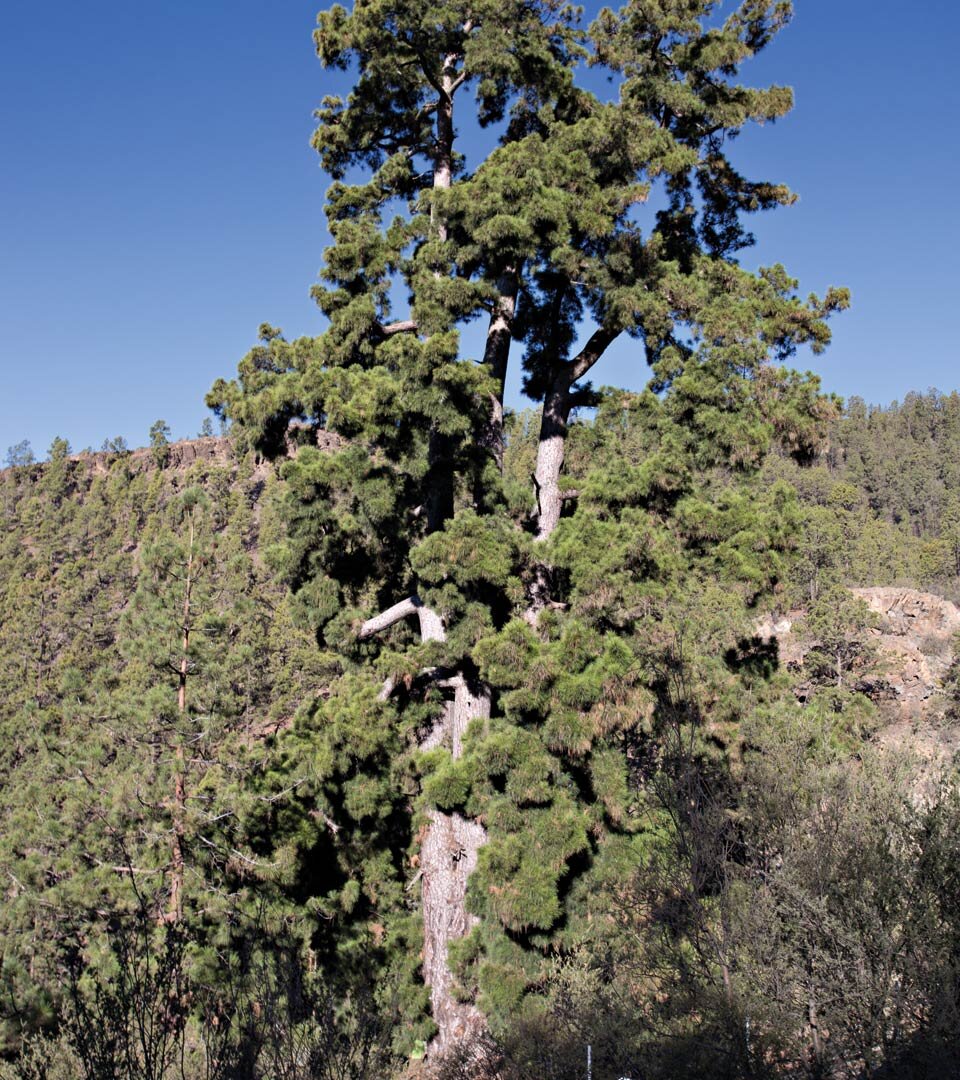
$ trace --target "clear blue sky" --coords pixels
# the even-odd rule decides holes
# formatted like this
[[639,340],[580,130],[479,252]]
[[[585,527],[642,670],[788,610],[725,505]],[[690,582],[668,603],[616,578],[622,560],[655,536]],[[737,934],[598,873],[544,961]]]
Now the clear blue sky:
[[[13,0],[5,5],[0,55],[0,459],[11,444],[28,438],[39,455],[59,433],[79,449],[119,434],[139,446],[155,418],[166,418],[177,438],[194,434],[204,417],[203,394],[217,375],[231,376],[262,320],[281,326],[290,337],[320,331],[323,322],[308,296],[326,241],[322,208],[327,182],[309,145],[312,109],[331,85],[311,50],[317,0],[167,0],[162,5],[110,0],[68,4],[62,0]],[[853,290],[854,308],[835,322],[835,343],[822,358],[801,354],[796,364],[821,372],[828,390],[885,404],[912,389],[960,387],[954,313],[960,308],[956,192],[960,187],[958,33],[954,3],[934,0],[913,7],[874,0],[797,0],[796,20],[748,73],[753,82],[778,81],[796,88],[797,108],[784,122],[745,134],[733,155],[749,174],[787,182],[801,195],[799,204],[756,220],[757,245],[743,260],[749,265],[782,260],[808,291],[843,283]],[[596,381],[639,386],[644,374],[626,348],[606,359]]]

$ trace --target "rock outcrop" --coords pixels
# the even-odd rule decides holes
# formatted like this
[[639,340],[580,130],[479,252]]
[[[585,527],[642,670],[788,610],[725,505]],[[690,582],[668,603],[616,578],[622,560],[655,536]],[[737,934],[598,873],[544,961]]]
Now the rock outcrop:
[[899,721],[932,722],[941,711],[943,682],[954,656],[954,640],[960,629],[960,609],[952,603],[935,595],[910,589],[887,587],[871,587],[851,590],[864,601],[877,618],[877,625],[869,632],[881,656],[884,676],[896,692]]
[[[875,620],[866,633],[878,658],[864,688],[879,710],[881,725],[876,737],[881,745],[910,749],[931,766],[953,760],[960,750],[960,726],[945,717],[947,703],[943,684],[955,656],[957,637],[960,632],[960,607],[937,595],[903,587],[870,587],[850,590],[867,604]],[[758,633],[765,639],[777,638],[780,663],[802,667],[805,655],[817,642],[803,632],[804,611],[798,609],[775,619],[769,616],[758,625]]]
[[[225,464],[233,457],[231,446],[225,438],[211,436],[182,440],[166,444],[167,458],[164,466],[169,469],[186,469],[196,461],[210,461]],[[113,452],[103,451],[73,455],[73,461],[92,462],[96,471],[105,473],[120,457],[126,461],[131,474],[157,469],[157,458],[154,450],[148,447],[133,449],[121,455]],[[41,463],[37,468],[43,468]]]

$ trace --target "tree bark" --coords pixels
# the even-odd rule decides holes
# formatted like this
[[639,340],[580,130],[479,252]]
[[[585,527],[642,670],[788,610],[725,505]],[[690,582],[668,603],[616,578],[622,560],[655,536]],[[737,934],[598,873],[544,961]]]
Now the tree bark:
[[[449,189],[452,182],[454,130],[453,113],[453,99],[457,84],[455,66],[457,57],[454,53],[444,58],[444,66],[440,81],[436,115],[436,129],[437,143],[434,164],[433,187],[435,191]],[[447,241],[448,232],[446,224],[434,203],[431,207],[431,223],[439,240]]]
[[[450,942],[468,934],[477,921],[466,910],[466,889],[469,876],[476,867],[479,848],[485,843],[486,833],[483,826],[458,814],[432,810],[429,815],[430,823],[421,846],[420,865],[422,872],[422,909],[424,928],[423,968],[425,984],[430,988],[432,1012],[438,1031],[430,1052],[442,1056],[461,1041],[478,1034],[484,1029],[484,1017],[474,1005],[457,1000],[448,961]],[[450,681],[455,695],[446,702],[439,723],[420,745],[424,750],[448,741],[454,758],[462,756],[462,736],[471,720],[490,717],[490,695],[487,689],[472,690],[464,676],[459,674]],[[445,641],[445,630],[441,616],[421,603],[418,610],[422,640]]]
[[504,413],[503,398],[519,285],[518,272],[512,267],[504,271],[497,281],[497,296],[492,309],[487,332],[483,362],[494,380],[495,388],[492,395],[488,427],[483,437],[484,445],[490,452],[500,472],[503,468],[504,442]]
[[567,427],[572,403],[571,391],[575,383],[586,375],[618,335],[617,331],[601,327],[593,334],[579,354],[570,361],[559,363],[553,383],[544,401],[534,481],[538,506],[536,539],[541,542],[550,536],[558,524],[564,499],[560,484],[560,476],[564,460]]
[[[485,1028],[484,1016],[474,1004],[457,1000],[449,961],[449,944],[469,933],[478,920],[467,912],[466,893],[469,877],[476,867],[479,850],[487,840],[486,831],[482,825],[459,814],[432,810],[428,829],[421,848],[422,896],[424,931],[423,969],[425,982],[430,987],[432,1012],[438,1031],[430,1051],[440,1057],[482,1033]],[[486,689],[472,690],[461,675],[454,682],[454,697],[446,709],[452,756],[457,759],[462,753],[462,736],[468,724],[475,718],[490,718],[490,694]]]
[[418,596],[414,595],[401,601],[365,622],[358,633],[359,640],[365,640],[386,629],[402,619],[419,612],[424,607]]
[[564,374],[557,380],[545,399],[543,407],[534,479],[537,502],[537,526],[536,539],[541,542],[550,536],[559,522],[563,502],[560,484],[560,476],[564,460],[566,435],[570,409],[569,384]]

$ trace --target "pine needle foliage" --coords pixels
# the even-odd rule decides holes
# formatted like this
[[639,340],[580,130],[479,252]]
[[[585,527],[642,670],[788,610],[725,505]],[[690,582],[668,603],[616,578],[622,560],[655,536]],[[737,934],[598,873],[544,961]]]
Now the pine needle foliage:
[[[665,693],[679,673],[730,703],[736,696],[736,656],[753,606],[782,580],[798,514],[790,488],[750,481],[774,444],[798,456],[811,453],[834,404],[820,397],[815,379],[776,368],[802,344],[820,352],[830,340],[826,319],[849,302],[843,288],[804,300],[782,265],[748,272],[737,257],[751,242],[747,216],[794,201],[786,185],[743,177],[727,152],[744,125],[778,120],[793,104],[788,88],[743,86],[738,73],[788,23],[792,7],[782,0],[747,0],[721,20],[715,2],[631,2],[584,25],[579,10],[550,0],[414,5],[402,0],[361,0],[321,12],[314,42],[323,65],[352,73],[351,92],[320,102],[314,144],[332,181],[325,204],[332,242],[314,295],[329,324],[320,337],[290,342],[267,324],[233,380],[215,384],[207,403],[262,455],[298,452],[283,466],[285,530],[269,557],[294,594],[297,612],[339,674],[327,697],[303,702],[262,794],[276,801],[269,839],[290,860],[307,902],[330,922],[323,936],[334,967],[363,950],[376,956],[415,1017],[429,991],[438,1051],[521,1010],[551,954],[570,946],[593,917],[593,881],[626,872],[650,847],[630,782],[632,763],[659,728]],[[588,377],[617,339],[633,340],[637,366],[649,365],[650,389],[641,395],[595,391]],[[515,344],[537,419],[505,417],[502,387]],[[459,332],[477,318],[488,326],[482,356],[464,355]],[[478,160],[466,129],[488,129],[496,146]],[[599,409],[592,424],[571,422],[584,405]],[[591,72],[609,77],[611,90],[599,96]]]

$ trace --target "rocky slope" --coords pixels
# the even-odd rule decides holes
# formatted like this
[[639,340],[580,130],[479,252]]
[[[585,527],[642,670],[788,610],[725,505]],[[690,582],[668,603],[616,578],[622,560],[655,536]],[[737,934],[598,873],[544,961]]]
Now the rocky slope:
[[[960,752],[960,726],[946,717],[945,681],[955,657],[957,636],[960,631],[960,607],[936,595],[908,588],[880,586],[850,590],[866,603],[875,620],[865,633],[876,655],[868,676],[862,680],[862,688],[878,707],[881,723],[877,738],[881,745],[911,749],[932,767],[953,760]],[[778,619],[766,618],[757,629],[764,640],[777,639],[780,662],[803,669],[804,657],[817,642],[805,631],[803,610],[793,610]]]

